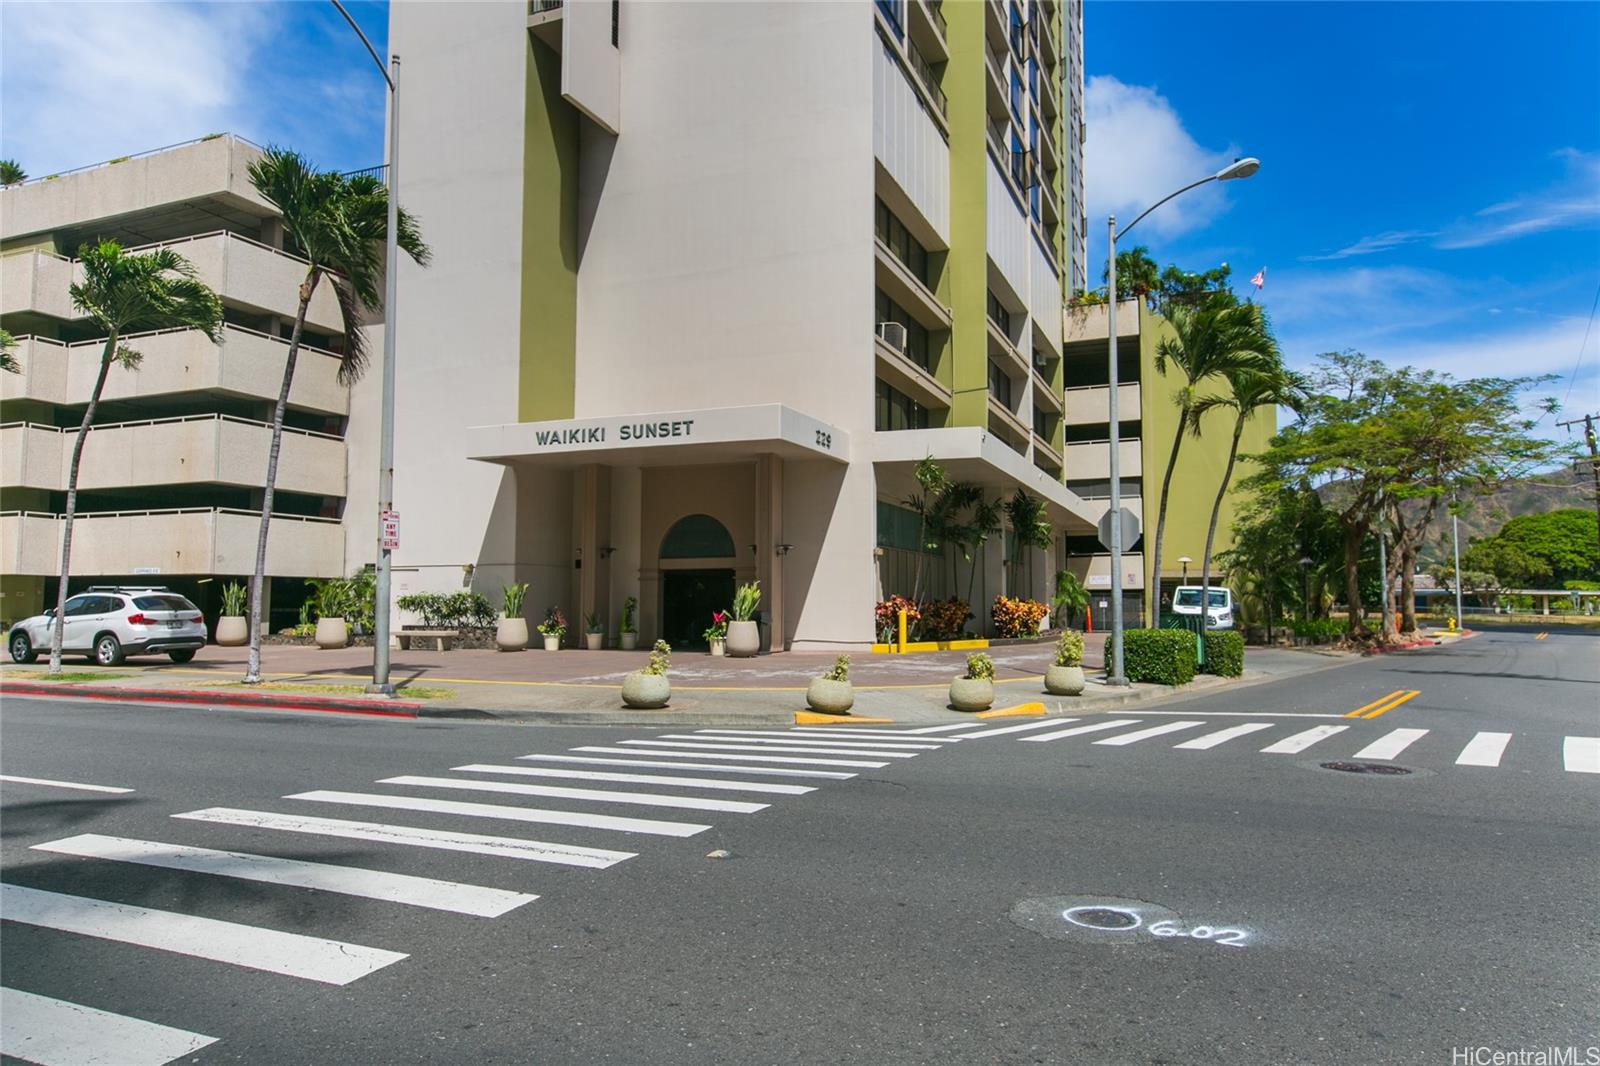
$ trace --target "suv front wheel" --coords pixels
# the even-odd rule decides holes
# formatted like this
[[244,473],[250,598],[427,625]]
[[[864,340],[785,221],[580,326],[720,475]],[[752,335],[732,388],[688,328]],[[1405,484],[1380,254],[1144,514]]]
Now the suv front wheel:
[[101,666],[113,666],[121,664],[123,660],[123,652],[119,641],[114,635],[107,633],[96,639],[94,660]]
[[20,630],[11,635],[8,645],[10,656],[15,663],[28,664],[35,662],[36,654],[27,633]]

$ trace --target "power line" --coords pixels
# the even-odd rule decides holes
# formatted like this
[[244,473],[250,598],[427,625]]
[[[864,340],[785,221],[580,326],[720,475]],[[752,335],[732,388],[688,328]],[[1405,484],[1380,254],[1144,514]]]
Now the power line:
[[1589,319],[1572,374],[1569,379],[1569,386],[1563,401],[1563,406],[1568,401],[1580,366],[1587,347],[1587,343],[1594,323],[1597,308],[1600,308],[1600,286],[1597,286],[1595,298],[1592,304]]

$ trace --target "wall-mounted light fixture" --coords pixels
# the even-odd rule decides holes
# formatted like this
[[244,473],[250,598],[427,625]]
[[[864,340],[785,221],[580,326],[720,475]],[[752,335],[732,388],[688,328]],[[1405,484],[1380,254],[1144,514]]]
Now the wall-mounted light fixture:
[[793,549],[794,545],[786,543],[781,543],[776,546],[776,554],[779,556],[785,556]]
[[599,547],[600,558],[606,559],[616,552],[616,547],[609,545]]
[[475,571],[475,563],[469,562],[461,564],[461,569],[466,577],[471,578]]

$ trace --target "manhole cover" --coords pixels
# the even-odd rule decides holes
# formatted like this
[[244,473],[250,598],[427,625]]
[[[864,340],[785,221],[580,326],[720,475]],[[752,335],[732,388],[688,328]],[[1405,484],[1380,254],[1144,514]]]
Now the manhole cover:
[[1123,930],[1137,927],[1142,921],[1137,912],[1129,909],[1097,906],[1066,908],[1061,915],[1067,921],[1087,928],[1107,930]]
[[1384,776],[1400,776],[1412,774],[1410,769],[1390,764],[1349,762],[1345,761],[1320,763],[1321,768],[1342,772],[1361,774],[1370,774]]

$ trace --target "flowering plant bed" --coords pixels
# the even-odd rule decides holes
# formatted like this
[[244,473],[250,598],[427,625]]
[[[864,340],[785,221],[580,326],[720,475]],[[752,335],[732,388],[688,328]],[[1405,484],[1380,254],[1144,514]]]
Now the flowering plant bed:
[[1002,595],[996,597],[992,609],[992,616],[996,632],[1001,638],[1035,637],[1039,633],[1039,627],[1049,610],[1047,605],[1036,601],[1024,599],[1013,599]]

